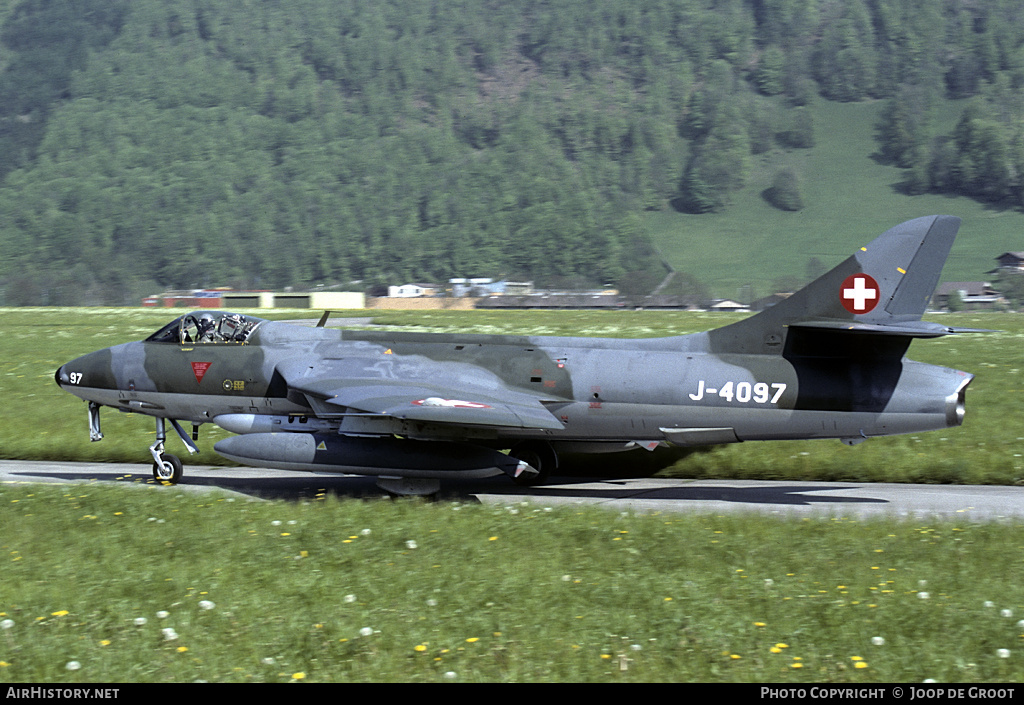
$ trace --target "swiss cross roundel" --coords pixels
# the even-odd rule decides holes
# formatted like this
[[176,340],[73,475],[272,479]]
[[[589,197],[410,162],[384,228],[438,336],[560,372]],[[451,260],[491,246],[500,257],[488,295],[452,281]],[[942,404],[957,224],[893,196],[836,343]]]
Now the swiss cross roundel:
[[874,309],[880,300],[880,289],[876,280],[864,272],[847,277],[843,282],[840,288],[840,300],[844,308],[852,314],[865,314]]

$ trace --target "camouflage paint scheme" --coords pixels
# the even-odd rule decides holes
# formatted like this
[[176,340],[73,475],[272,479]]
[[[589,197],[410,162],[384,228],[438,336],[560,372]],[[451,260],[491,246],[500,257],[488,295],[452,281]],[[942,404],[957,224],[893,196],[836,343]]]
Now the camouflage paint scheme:
[[[163,419],[217,424],[240,435],[217,443],[217,452],[249,465],[408,478],[408,491],[436,491],[437,479],[457,475],[482,476],[505,472],[524,482],[543,480],[564,452],[604,452],[777,439],[838,438],[852,444],[869,437],[938,429],[961,424],[969,373],[912,361],[904,357],[911,340],[964,332],[920,321],[959,227],[958,217],[930,216],[909,221],[890,230],[796,294],[757,315],[713,331],[665,338],[636,340],[557,337],[431,334],[311,328],[221,312],[187,313],[145,341],[114,346],[68,362],[55,373],[60,387],[90,402],[90,419],[99,437],[99,406],[133,410],[158,418],[158,444],[152,448],[155,475],[176,482],[181,469],[163,467]],[[202,318],[225,333],[197,342]]]

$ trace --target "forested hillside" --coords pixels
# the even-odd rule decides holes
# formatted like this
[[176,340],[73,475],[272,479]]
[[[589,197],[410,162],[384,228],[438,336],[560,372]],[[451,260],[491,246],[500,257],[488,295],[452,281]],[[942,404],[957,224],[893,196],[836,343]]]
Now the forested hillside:
[[[906,190],[966,192],[977,198],[1024,203],[1024,9],[1018,1],[924,0],[375,0],[0,0],[0,282],[8,303],[124,303],[160,287],[372,285],[465,276],[529,278],[544,284],[612,284],[628,290],[656,282],[664,273],[640,226],[644,210],[671,208],[697,214],[726,208],[758,154],[814,148],[811,100],[891,100],[879,129],[879,155],[908,170]],[[952,136],[935,132],[934,107],[941,98],[974,96],[975,101]],[[770,197],[778,208],[800,208],[799,181],[782,171]]]

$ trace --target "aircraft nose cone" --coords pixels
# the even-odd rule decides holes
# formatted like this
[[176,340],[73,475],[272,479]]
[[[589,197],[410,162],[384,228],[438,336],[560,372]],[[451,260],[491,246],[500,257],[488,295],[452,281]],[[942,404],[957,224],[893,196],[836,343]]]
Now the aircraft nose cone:
[[70,383],[69,378],[65,370],[63,365],[57,369],[54,376],[56,384],[57,383],[59,387]]

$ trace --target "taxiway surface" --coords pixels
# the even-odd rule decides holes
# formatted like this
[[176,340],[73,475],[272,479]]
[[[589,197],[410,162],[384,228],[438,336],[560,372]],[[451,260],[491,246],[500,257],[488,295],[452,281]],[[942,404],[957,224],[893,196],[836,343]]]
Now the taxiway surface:
[[[544,505],[573,504],[597,505],[620,511],[655,512],[735,512],[750,511],[783,516],[829,515],[836,516],[944,517],[974,521],[1024,520],[1024,487],[734,480],[694,480],[667,478],[602,479],[598,478],[556,478],[541,487],[521,488],[503,476],[480,480],[454,480],[443,483],[440,500],[498,503],[533,502]],[[187,491],[220,491],[262,499],[303,499],[325,494],[365,498],[387,496],[375,485],[374,478],[261,469],[186,466],[184,480],[174,488]],[[152,491],[168,491],[154,482],[149,465],[0,460],[0,484],[23,483],[117,483],[141,485]]]

